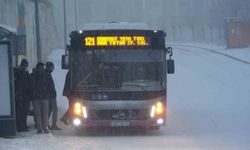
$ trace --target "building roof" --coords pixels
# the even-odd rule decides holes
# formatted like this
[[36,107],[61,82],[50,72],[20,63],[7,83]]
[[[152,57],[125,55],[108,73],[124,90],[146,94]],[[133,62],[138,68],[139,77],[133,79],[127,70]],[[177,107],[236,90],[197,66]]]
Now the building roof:
[[0,40],[9,39],[7,38],[11,35],[16,34],[16,29],[12,27],[6,25],[0,24]]
[[2,24],[0,24],[0,30],[7,30],[9,32],[16,33],[17,32],[16,28],[12,27]]

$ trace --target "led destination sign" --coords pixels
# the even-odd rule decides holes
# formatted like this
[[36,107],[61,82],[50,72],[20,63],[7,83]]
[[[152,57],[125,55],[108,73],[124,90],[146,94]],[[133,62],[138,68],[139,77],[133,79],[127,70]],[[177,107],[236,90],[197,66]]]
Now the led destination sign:
[[116,45],[117,47],[124,46],[141,46],[139,47],[149,46],[149,38],[148,38],[144,36],[94,36],[96,37],[90,36],[88,36],[84,38],[84,45],[87,47],[96,47],[101,46],[99,47],[106,46],[104,47],[109,46],[115,47]]

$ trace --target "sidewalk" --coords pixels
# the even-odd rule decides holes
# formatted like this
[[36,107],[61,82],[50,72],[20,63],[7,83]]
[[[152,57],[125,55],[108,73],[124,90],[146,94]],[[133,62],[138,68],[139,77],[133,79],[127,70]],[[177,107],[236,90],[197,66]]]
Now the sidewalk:
[[183,47],[183,46],[187,47],[200,48],[200,49],[215,53],[219,55],[224,55],[222,56],[228,57],[237,61],[239,61],[246,64],[250,64],[250,48],[240,48],[230,49],[226,49],[226,46],[219,46],[207,44],[203,44],[189,43],[168,43],[169,46],[175,47],[179,46]]

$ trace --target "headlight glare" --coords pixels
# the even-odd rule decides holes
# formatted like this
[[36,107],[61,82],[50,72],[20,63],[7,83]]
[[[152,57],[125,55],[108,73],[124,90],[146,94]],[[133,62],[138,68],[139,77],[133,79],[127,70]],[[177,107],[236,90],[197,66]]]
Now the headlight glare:
[[155,106],[154,104],[151,108],[150,116],[153,118],[155,115]]
[[82,104],[80,102],[76,102],[74,105],[74,114],[78,116],[82,116]]
[[157,115],[159,115],[163,113],[163,108],[164,110],[162,103],[161,102],[157,102],[156,107],[156,111]]
[[76,126],[79,126],[81,124],[81,120],[77,118],[73,120],[73,124]]
[[151,118],[155,117],[155,115],[160,115],[164,112],[164,108],[162,102],[157,102],[156,104],[151,107],[151,111],[150,114]]
[[88,116],[86,107],[84,106],[82,108],[83,112],[83,116],[86,120]]
[[157,124],[163,124],[164,122],[165,121],[161,118],[160,117],[157,121]]

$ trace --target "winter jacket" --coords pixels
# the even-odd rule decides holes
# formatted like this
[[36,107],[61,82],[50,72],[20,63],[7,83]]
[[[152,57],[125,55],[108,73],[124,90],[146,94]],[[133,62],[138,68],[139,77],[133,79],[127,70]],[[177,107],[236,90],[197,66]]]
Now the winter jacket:
[[66,75],[64,87],[63,92],[63,96],[65,96],[70,97],[72,93],[71,94],[70,83],[70,72],[68,71]]
[[35,84],[34,86],[35,82],[34,84],[35,81],[35,74],[33,71],[29,76],[29,90],[30,96],[30,100],[33,101],[33,96],[34,90],[33,92],[34,89]]
[[50,86],[49,90],[48,95],[50,99],[55,98],[56,98],[57,95],[54,82],[52,77],[51,73],[47,72],[49,73],[49,79],[50,77],[49,82],[50,85],[49,88]]
[[24,101],[22,100],[28,101],[30,96],[29,93],[30,93],[29,90],[29,75],[28,71],[24,71],[19,68],[14,68],[14,81],[15,95],[16,101]]
[[50,96],[50,89],[52,89],[52,87],[51,83],[53,82],[52,78],[51,78],[49,73],[44,70],[37,70],[32,77],[31,82],[32,94],[32,100],[48,100]]

